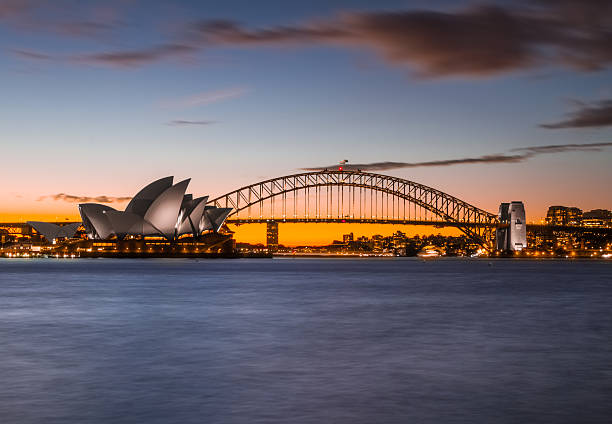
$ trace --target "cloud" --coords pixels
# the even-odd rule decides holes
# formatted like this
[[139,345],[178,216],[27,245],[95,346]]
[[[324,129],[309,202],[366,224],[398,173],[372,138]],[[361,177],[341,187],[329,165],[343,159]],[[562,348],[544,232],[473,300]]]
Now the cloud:
[[486,75],[500,73],[530,65],[534,60],[531,55],[521,28],[525,24],[501,8],[487,7],[456,13],[446,13],[425,11],[346,13],[333,20],[301,26],[254,30],[248,30],[235,23],[225,22],[213,22],[200,25],[200,30],[214,42],[250,46],[256,45],[305,44],[330,44],[340,46],[367,47],[379,53],[388,63],[413,68],[419,75],[432,77],[456,74],[465,75]]
[[599,151],[606,147],[612,146],[612,142],[601,142],[597,143],[570,144],[556,145],[537,146],[513,149],[510,151],[517,151],[533,155],[552,153],[558,153],[576,151]]
[[[342,165],[344,170],[357,170],[368,171],[375,170],[379,171],[402,168],[428,167],[449,166],[463,164],[486,163],[514,163],[523,161],[526,156],[522,154],[510,155],[501,155],[487,155],[478,157],[418,162],[393,162],[389,161],[381,162],[354,164],[346,164]],[[326,169],[334,169],[339,165],[332,165],[324,167],[300,168],[305,171],[316,171]]]
[[195,47],[183,44],[163,44],[149,48],[130,50],[123,50],[89,54],[83,54],[63,56],[57,56],[32,50],[18,49],[10,49],[14,54],[22,58],[41,61],[53,61],[91,65],[101,65],[115,67],[130,68],[134,68],[175,57],[185,57],[189,54],[198,51]]
[[292,27],[288,26],[255,30],[249,30],[232,21],[226,20],[215,20],[213,21],[205,21],[195,24],[194,29],[206,37],[210,42],[222,44],[267,44],[271,45],[287,43],[311,43],[317,41],[323,42],[350,35],[342,29],[335,29],[325,24],[310,24],[303,26],[296,26]]
[[250,29],[232,21],[205,21],[195,24],[194,30],[202,43],[243,46],[328,45],[344,47],[367,47],[378,53],[390,64],[405,67],[424,77],[468,76],[473,77],[489,76],[546,65],[568,66],[583,71],[592,71],[608,66],[612,61],[612,34],[610,30],[611,19],[602,18],[606,10],[612,11],[612,7],[602,1],[598,9],[585,2],[567,0],[563,2],[539,1],[529,3],[520,8],[515,7],[485,6],[460,10],[449,13],[425,10],[344,13],[332,18],[295,25]]
[[55,30],[60,33],[71,36],[80,37],[92,37],[108,31],[115,27],[115,24],[103,22],[89,21],[72,21],[70,22],[63,22],[56,25]]
[[128,50],[73,56],[68,60],[89,64],[98,64],[122,67],[136,67],[173,57],[184,56],[197,50],[195,47],[183,44],[164,44],[138,50]]
[[249,90],[243,87],[232,87],[227,89],[203,92],[197,94],[175,99],[163,101],[161,105],[165,107],[178,108],[186,108],[200,106],[218,102],[243,96]]
[[35,51],[19,49],[11,49],[12,53],[20,57],[27,59],[43,61],[46,60],[52,60],[56,59],[53,56],[43,53]]
[[37,199],[38,201],[42,201],[47,199],[51,199],[57,201],[64,201],[72,203],[85,203],[89,202],[102,203],[120,203],[129,201],[133,197],[117,197],[102,195],[94,197],[86,196],[82,196],[72,195],[64,193],[59,193],[51,195],[42,196]]
[[[378,54],[388,64],[406,69],[414,75],[430,78],[455,77],[489,77],[507,73],[551,66],[569,68],[583,72],[599,70],[608,67],[612,62],[612,3],[608,0],[537,0],[501,3],[490,0],[478,6],[447,11],[412,9],[358,12],[345,11],[336,15],[295,24],[251,28],[230,20],[206,20],[184,25],[187,30],[174,35],[182,40],[133,50],[98,53],[85,53],[69,59],[77,62],[128,67],[136,67],[183,55],[213,46],[233,46],[255,48],[261,46],[305,46],[320,45],[346,49],[368,49]],[[72,36],[89,36],[112,30],[117,24],[116,13],[98,16],[85,6],[76,9],[73,21],[52,19],[67,5],[31,0],[25,4],[43,4],[54,13],[42,13],[48,21],[35,20],[29,24],[36,30],[44,30]],[[23,7],[18,0],[5,0],[0,5],[0,16],[19,16],[31,6]]]
[[173,120],[169,122],[168,121],[168,125],[176,126],[189,125],[208,125],[216,123],[218,121],[208,120]]
[[[353,164],[346,164],[342,165],[344,170],[381,171],[404,168],[431,167],[449,166],[467,164],[520,163],[538,155],[545,154],[578,151],[599,151],[606,147],[612,147],[612,142],[602,142],[598,143],[574,144],[537,146],[513,149],[509,151],[517,153],[505,154],[486,155],[475,157],[418,162],[389,162],[391,161],[369,163]],[[335,169],[339,165],[332,165],[328,166],[304,168],[300,170],[309,171],[316,171],[328,169]]]
[[540,127],[550,129],[573,128],[601,127],[608,126],[612,126],[612,100],[603,100],[590,104],[585,104],[577,103],[577,108],[574,112],[570,113],[566,119],[555,123],[545,124],[541,124]]

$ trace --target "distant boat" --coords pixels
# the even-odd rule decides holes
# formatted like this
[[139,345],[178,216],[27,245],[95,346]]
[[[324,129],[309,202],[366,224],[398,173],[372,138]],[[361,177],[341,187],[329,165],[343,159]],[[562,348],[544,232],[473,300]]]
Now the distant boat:
[[436,258],[442,256],[442,250],[433,246],[426,246],[417,253],[417,256],[421,258]]

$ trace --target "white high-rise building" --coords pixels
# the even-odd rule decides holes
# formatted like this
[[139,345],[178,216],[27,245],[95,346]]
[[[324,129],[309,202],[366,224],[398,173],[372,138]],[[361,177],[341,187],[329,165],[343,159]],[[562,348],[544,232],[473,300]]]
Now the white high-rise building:
[[508,226],[497,230],[496,239],[497,250],[502,250],[519,251],[527,247],[526,232],[526,219],[525,208],[523,202],[517,201],[513,201],[509,203],[501,203],[498,216],[501,224],[507,224]]

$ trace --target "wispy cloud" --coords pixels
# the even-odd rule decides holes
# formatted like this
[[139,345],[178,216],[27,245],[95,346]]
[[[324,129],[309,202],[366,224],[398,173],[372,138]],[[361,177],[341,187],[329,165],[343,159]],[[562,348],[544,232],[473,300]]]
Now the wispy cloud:
[[73,56],[68,59],[72,61],[88,64],[97,64],[122,67],[136,67],[174,57],[187,55],[197,50],[197,49],[191,46],[182,44],[164,44],[149,48],[132,50],[107,52],[92,54]]
[[556,145],[536,146],[512,149],[511,151],[523,152],[525,154],[538,155],[540,154],[557,153],[579,151],[599,151],[606,147],[612,146],[612,142],[600,142],[596,143],[575,143]]
[[10,49],[11,52],[17,56],[27,59],[40,61],[55,60],[53,56],[40,52],[36,51],[20,49]]
[[197,94],[175,99],[167,100],[161,102],[161,106],[173,108],[186,108],[200,106],[240,97],[246,94],[249,90],[243,87],[232,87],[227,89],[203,92]]
[[84,20],[82,21],[73,21],[58,23],[55,27],[55,31],[62,34],[75,37],[95,37],[106,32],[108,32],[113,29],[116,25],[115,23],[91,21],[92,20]]
[[[403,168],[428,167],[450,166],[464,164],[489,163],[514,163],[523,161],[526,157],[523,154],[509,155],[498,154],[500,155],[486,155],[477,157],[454,159],[437,160],[433,161],[417,162],[401,162],[389,161],[368,163],[346,164],[342,165],[343,169],[348,170],[359,170],[368,171],[375,170],[379,171]],[[329,165],[331,166],[303,168],[301,170],[310,171],[316,171],[326,169],[334,169],[339,165]]]
[[177,126],[185,126],[194,125],[199,126],[210,125],[215,123],[218,121],[210,120],[173,120],[167,123],[168,125]]
[[543,1],[525,2],[513,7],[504,7],[492,4],[457,10],[449,13],[429,10],[346,12],[335,17],[293,25],[285,25],[252,29],[232,21],[203,21],[194,26],[194,30],[204,44],[217,44],[247,47],[270,46],[325,45],[368,48],[377,52],[389,63],[396,66],[404,66],[420,76],[429,77],[465,76],[483,77],[541,66],[555,65],[588,72],[609,66],[612,62],[612,50],[610,46],[610,31],[612,4],[608,1]]
[[576,106],[576,110],[569,114],[566,119],[555,123],[545,124],[541,124],[540,127],[550,129],[575,128],[600,127],[612,126],[612,100],[602,100],[602,101],[586,104],[579,102],[575,102]]
[[64,193],[57,193],[59,194],[48,195],[39,197],[36,201],[42,201],[48,199],[56,201],[63,201],[73,203],[85,203],[89,202],[102,203],[120,203],[129,201],[132,197],[117,197],[102,195],[93,197],[89,196],[84,196],[72,195]]
[[99,65],[124,68],[134,68],[176,57],[187,57],[198,49],[189,45],[177,44],[165,44],[142,49],[113,51],[89,54],[67,55],[53,55],[33,50],[19,49],[11,49],[11,52],[17,56],[25,59],[41,61],[54,61],[68,63],[75,63],[85,65]]
[[[513,149],[509,151],[517,153],[486,155],[474,157],[417,162],[399,162],[391,161],[367,163],[347,164],[342,165],[344,170],[380,171],[405,168],[450,166],[466,164],[484,164],[507,163],[516,163],[523,162],[537,155],[567,152],[578,151],[599,151],[604,148],[612,146],[612,142],[602,142],[598,143],[574,144],[537,146]],[[300,168],[305,171],[317,171],[327,169],[335,169],[339,165],[328,165],[330,166]]]

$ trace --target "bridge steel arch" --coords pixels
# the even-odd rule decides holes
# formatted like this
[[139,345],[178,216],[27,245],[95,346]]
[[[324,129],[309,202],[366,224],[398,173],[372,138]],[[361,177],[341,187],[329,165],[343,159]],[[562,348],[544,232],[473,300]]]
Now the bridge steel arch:
[[[218,207],[227,207],[233,209],[228,219],[246,209],[279,196],[285,197],[287,193],[323,187],[354,187],[384,193],[414,204],[438,216],[444,221],[456,227],[483,247],[491,248],[493,231],[499,224],[497,216],[441,191],[418,183],[400,178],[379,174],[357,171],[323,170],[324,171],[307,172],[274,178],[243,187],[213,199],[208,203]],[[282,223],[282,218],[272,218],[271,219]],[[321,222],[321,219],[313,219],[312,222]],[[370,219],[362,222],[372,222]]]

